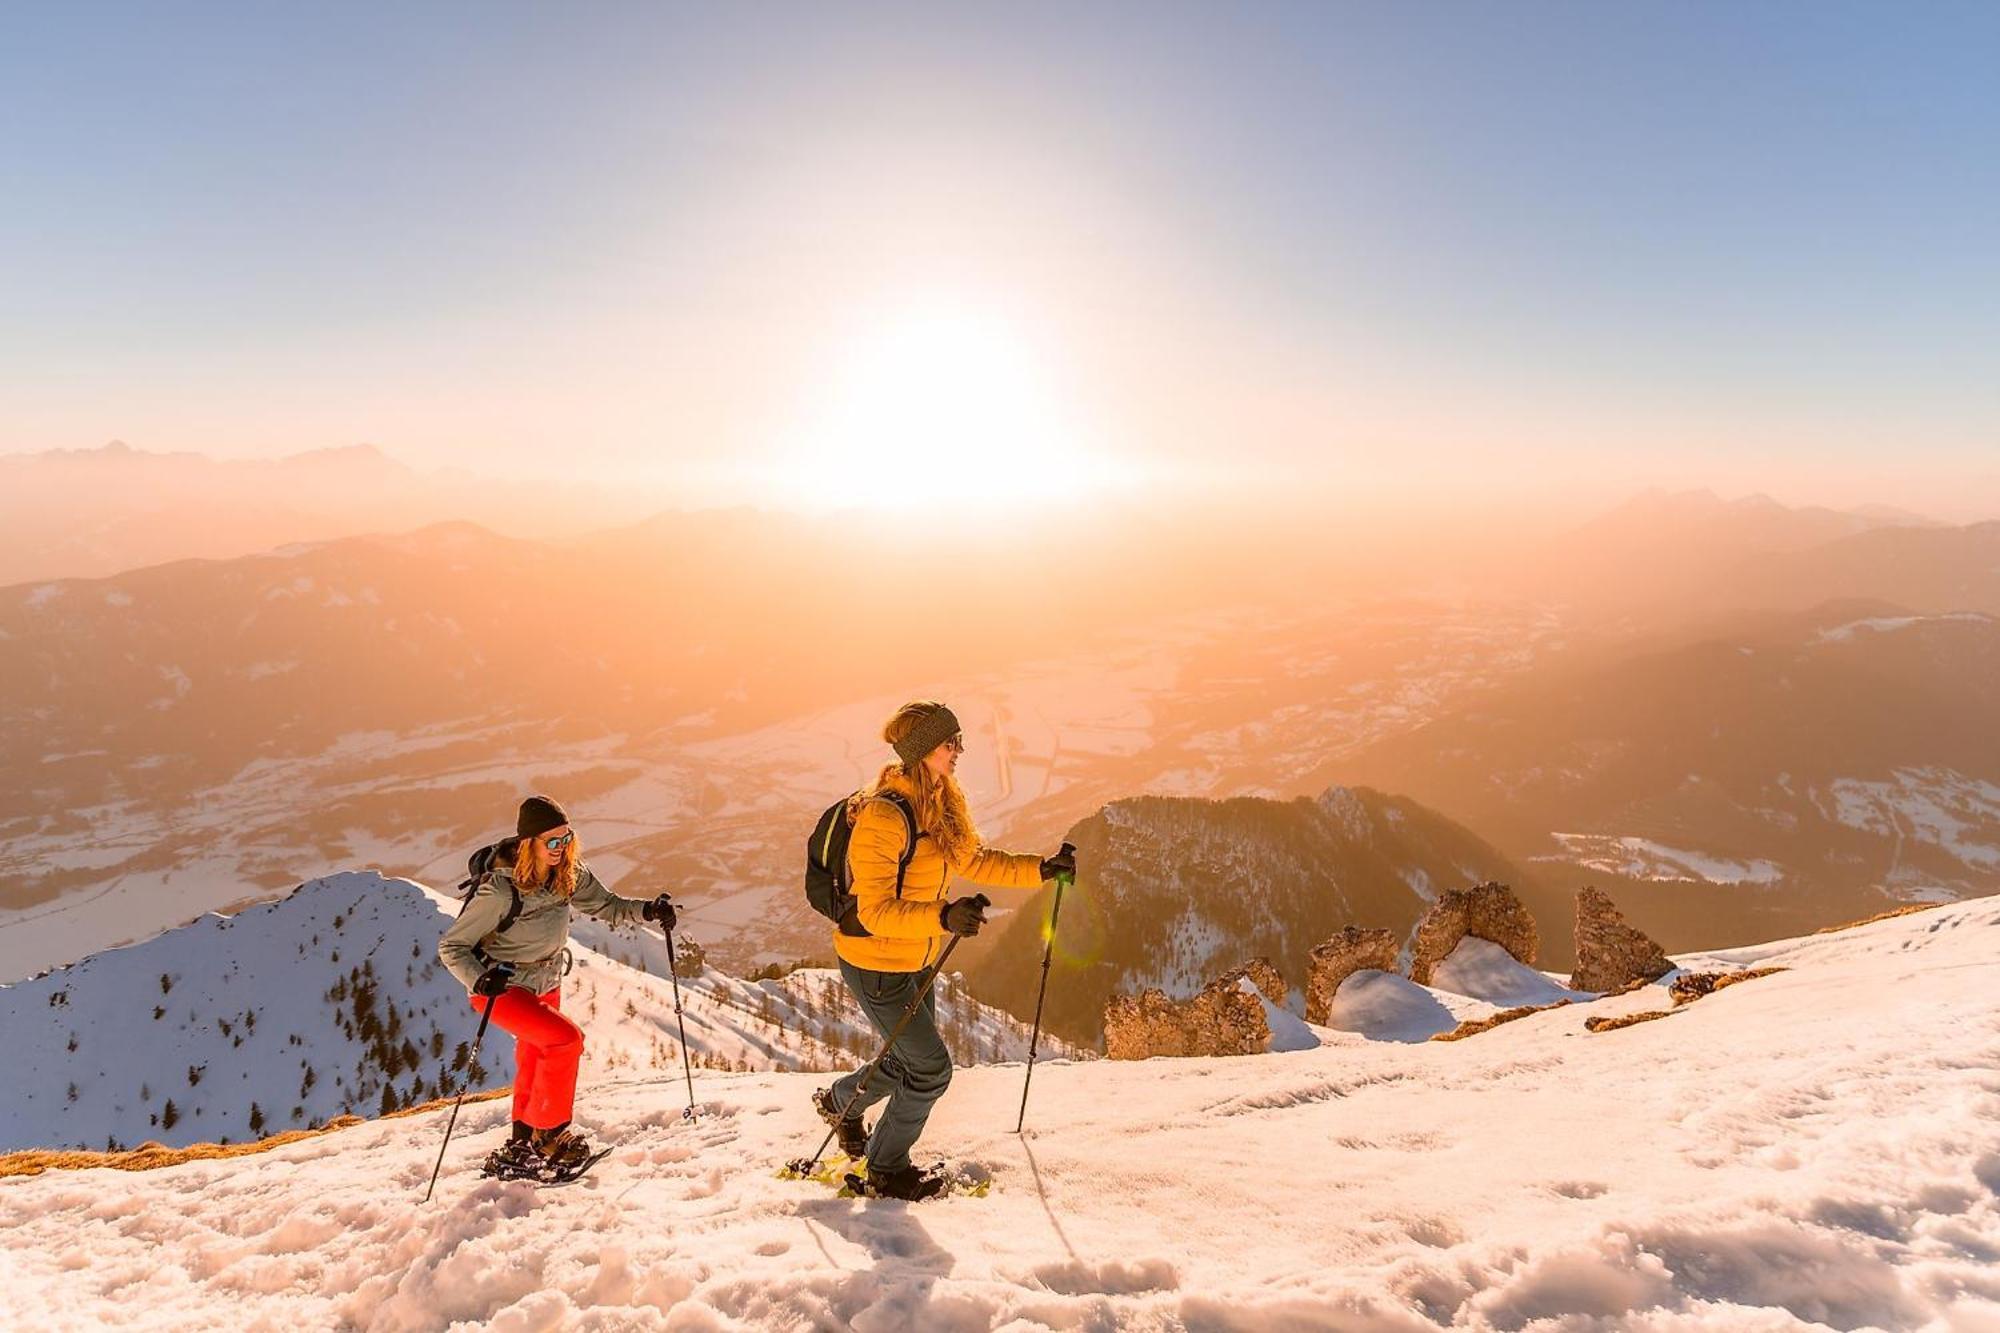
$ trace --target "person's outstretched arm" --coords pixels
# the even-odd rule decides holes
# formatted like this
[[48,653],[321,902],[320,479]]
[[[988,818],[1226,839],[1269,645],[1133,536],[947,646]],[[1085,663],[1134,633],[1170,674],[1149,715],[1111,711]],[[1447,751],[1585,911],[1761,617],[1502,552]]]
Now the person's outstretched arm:
[[955,868],[958,875],[981,885],[1011,888],[1038,888],[1043,881],[1042,858],[1034,854],[1012,853],[982,846],[974,851],[963,864]]
[[616,928],[646,920],[650,901],[622,897],[611,892],[586,865],[579,865],[577,873],[577,885],[570,900],[572,907],[605,921]]

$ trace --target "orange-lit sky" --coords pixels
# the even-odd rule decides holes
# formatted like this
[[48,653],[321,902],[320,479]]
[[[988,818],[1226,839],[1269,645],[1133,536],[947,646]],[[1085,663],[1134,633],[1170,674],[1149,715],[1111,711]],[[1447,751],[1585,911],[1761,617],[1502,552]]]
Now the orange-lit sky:
[[1010,502],[1088,487],[1283,487],[1287,494],[1706,485],[1797,499],[1999,509],[2000,97],[1989,74],[2000,14],[1988,7],[1410,6],[1292,6],[996,7],[984,20],[881,5],[765,10],[534,6],[49,8],[17,18],[0,63],[7,209],[0,210],[0,451],[132,444],[244,457],[369,441],[415,464],[648,483],[685,500],[815,504],[878,500],[914,473],[936,492]]

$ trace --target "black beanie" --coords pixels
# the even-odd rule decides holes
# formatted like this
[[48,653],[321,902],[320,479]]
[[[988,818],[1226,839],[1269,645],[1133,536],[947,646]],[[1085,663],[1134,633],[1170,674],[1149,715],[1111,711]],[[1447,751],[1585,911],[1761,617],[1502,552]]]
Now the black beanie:
[[517,834],[522,838],[536,837],[569,822],[566,812],[551,798],[540,795],[531,795],[521,803],[517,819]]

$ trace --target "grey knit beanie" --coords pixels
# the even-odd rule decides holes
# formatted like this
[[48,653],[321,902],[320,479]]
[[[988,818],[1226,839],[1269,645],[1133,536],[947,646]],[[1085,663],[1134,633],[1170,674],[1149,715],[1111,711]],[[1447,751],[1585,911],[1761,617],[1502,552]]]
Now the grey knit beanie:
[[905,736],[893,745],[900,760],[907,766],[914,766],[939,745],[962,731],[959,721],[950,708],[940,704],[922,716]]

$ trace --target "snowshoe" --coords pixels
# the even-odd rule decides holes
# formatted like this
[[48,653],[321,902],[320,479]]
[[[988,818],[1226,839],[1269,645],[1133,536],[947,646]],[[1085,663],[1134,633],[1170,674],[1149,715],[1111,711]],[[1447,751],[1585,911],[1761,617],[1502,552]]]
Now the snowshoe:
[[865,1169],[865,1163],[861,1158],[836,1154],[831,1157],[817,1162],[804,1158],[794,1159],[786,1163],[776,1174],[776,1178],[784,1180],[810,1181],[829,1186],[840,1186],[848,1172]]
[[543,1161],[526,1140],[510,1138],[488,1155],[480,1169],[483,1177],[505,1180],[526,1179],[541,1180],[545,1170]]
[[846,1184],[857,1196],[897,1199],[914,1202],[931,1198],[946,1192],[950,1184],[949,1177],[943,1171],[922,1169],[912,1164],[895,1170],[885,1171],[869,1165],[864,1176],[850,1173],[846,1178]]
[[574,1165],[545,1175],[539,1183],[552,1186],[572,1183],[580,1179],[598,1163],[610,1155],[612,1148],[606,1147],[591,1152]]
[[530,1146],[543,1162],[545,1175],[553,1179],[560,1179],[581,1171],[597,1154],[583,1137],[566,1125],[554,1130],[538,1131],[529,1140]]
[[834,1130],[841,1151],[849,1158],[858,1160],[864,1157],[867,1150],[868,1132],[860,1114],[843,1119],[834,1101],[831,1087],[817,1090],[812,1097],[814,1109],[823,1121]]

